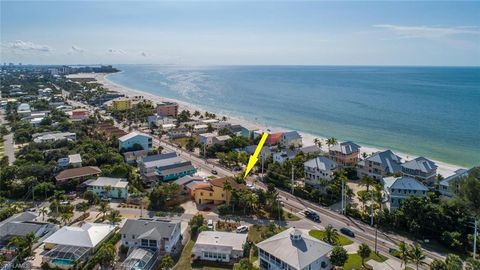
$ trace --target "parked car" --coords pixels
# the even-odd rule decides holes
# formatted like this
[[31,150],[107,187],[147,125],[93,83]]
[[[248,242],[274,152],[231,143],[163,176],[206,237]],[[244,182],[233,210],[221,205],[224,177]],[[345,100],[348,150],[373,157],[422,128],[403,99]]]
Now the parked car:
[[215,170],[211,170],[211,172],[213,175],[217,175],[219,173]]
[[244,233],[248,231],[248,226],[244,225],[242,225],[238,227],[237,226],[236,231],[238,233]]
[[207,226],[209,230],[214,230],[213,220],[209,219],[207,222]]
[[351,237],[355,237],[355,236],[354,232],[349,229],[350,228],[342,227],[340,230],[340,232],[346,235]]
[[311,210],[305,210],[304,213],[307,218],[315,222],[320,223],[320,219],[319,215],[315,212]]

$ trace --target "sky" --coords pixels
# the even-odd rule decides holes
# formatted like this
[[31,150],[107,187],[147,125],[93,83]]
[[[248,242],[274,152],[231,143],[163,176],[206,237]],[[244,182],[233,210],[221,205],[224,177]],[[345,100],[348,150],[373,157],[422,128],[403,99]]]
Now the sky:
[[0,38],[1,45],[0,62],[21,62],[25,64],[167,64],[190,65],[414,65],[437,66],[480,66],[480,2],[378,2],[262,1],[147,1],[118,1],[1,1]]

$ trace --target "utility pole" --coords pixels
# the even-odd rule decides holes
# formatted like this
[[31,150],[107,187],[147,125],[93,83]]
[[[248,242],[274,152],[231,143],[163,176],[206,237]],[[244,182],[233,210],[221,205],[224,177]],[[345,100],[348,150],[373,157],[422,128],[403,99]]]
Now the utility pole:
[[293,196],[294,192],[294,167],[292,163],[292,169],[291,184],[291,193]]
[[370,191],[371,195],[371,200],[370,204],[371,202],[370,208],[371,214],[370,212],[371,218],[371,220],[370,225],[373,226],[374,222],[373,206],[373,193],[374,192]]
[[264,165],[265,155],[262,155],[261,171],[261,180],[263,183],[264,179]]
[[341,212],[343,215],[344,211],[344,182],[342,179],[341,194]]
[[379,254],[378,253],[377,248],[377,238],[378,240],[377,236],[378,226],[379,225],[375,224],[375,253]]

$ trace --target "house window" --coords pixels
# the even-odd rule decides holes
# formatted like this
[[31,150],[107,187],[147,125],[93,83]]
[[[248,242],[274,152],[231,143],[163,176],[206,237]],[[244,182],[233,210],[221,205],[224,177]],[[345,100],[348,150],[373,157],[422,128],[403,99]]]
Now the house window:
[[148,246],[148,240],[146,239],[141,239],[141,245],[144,246]]

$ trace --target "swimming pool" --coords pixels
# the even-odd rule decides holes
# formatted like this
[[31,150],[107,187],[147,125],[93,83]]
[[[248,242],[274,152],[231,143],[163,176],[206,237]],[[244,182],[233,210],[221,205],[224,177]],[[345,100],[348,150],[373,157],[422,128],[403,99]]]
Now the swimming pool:
[[52,264],[61,265],[73,265],[74,263],[74,261],[69,259],[55,259],[51,261]]

